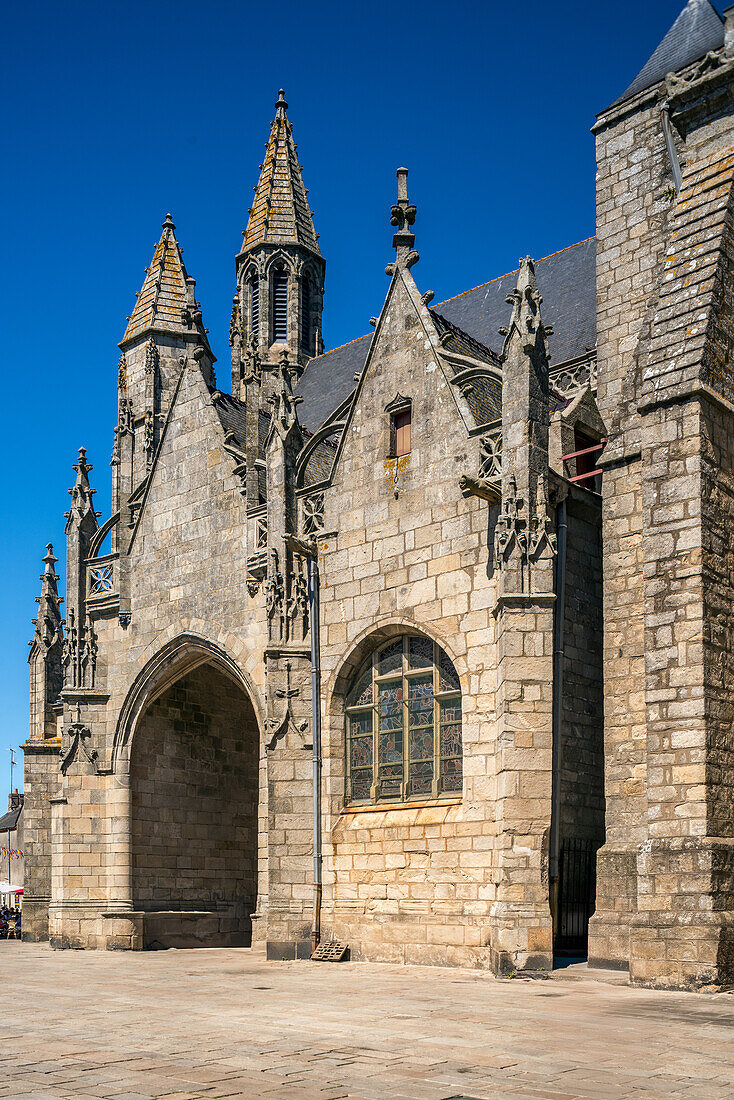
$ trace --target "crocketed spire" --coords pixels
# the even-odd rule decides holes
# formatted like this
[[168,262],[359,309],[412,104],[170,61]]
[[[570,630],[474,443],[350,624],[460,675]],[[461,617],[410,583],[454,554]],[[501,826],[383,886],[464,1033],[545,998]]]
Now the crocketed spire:
[[549,359],[547,337],[552,335],[552,328],[543,324],[540,307],[543,299],[538,290],[533,259],[529,256],[520,260],[520,264],[516,288],[507,297],[506,302],[513,307],[510,323],[507,329],[499,331],[505,338],[502,358],[506,358],[510,343],[516,331],[519,336],[523,350],[529,353],[541,345],[545,358]]
[[179,333],[194,330],[199,332],[206,340],[200,307],[195,297],[195,280],[187,275],[180,246],[175,236],[175,225],[169,212],[162,224],[162,232],[144,281],[121,343],[122,348],[150,330]]
[[292,126],[286,115],[288,105],[285,99],[283,89],[280,89],[276,110],[255,195],[241,251],[246,252],[263,244],[297,244],[321,255],[297,155],[297,147],[293,139]]
[[93,497],[96,492],[90,485],[88,474],[94,468],[86,463],[86,449],[82,447],[79,451],[79,461],[72,467],[76,472],[76,480],[74,486],[68,490],[71,497],[71,504],[70,511],[64,514],[68,520],[67,529],[73,524],[80,524],[90,516],[96,529],[98,515],[95,511],[93,505]]
[[35,641],[45,652],[62,640],[62,622],[60,604],[63,602],[58,593],[58,577],[55,571],[55,565],[58,559],[53,555],[53,547],[50,542],[46,547],[47,552],[43,559],[44,563],[44,571],[40,578],[42,582],[41,595],[35,598],[39,606],[37,617],[33,621],[35,628]]

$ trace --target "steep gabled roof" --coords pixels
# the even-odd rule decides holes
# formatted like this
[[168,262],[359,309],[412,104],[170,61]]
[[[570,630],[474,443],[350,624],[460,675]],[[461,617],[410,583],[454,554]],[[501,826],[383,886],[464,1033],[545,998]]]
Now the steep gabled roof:
[[182,313],[187,304],[186,282],[187,276],[180,248],[175,236],[175,226],[169,212],[162,226],[163,231],[155,251],[123,338],[123,344],[141,335],[150,328],[177,329],[182,328]]
[[0,831],[11,831],[16,829],[23,807],[21,802],[19,805],[10,810],[0,818]]
[[[593,350],[596,346],[596,239],[590,238],[538,261],[535,268],[539,288],[542,295],[544,317],[556,327],[550,342],[552,365],[556,366]],[[504,341],[497,331],[509,321],[511,311],[505,299],[517,284],[517,269],[431,307],[431,312],[441,318],[440,324],[448,321],[457,332],[457,348],[468,336],[473,350],[469,353],[477,357],[477,343],[498,357]],[[367,334],[310,361],[297,387],[297,392],[305,400],[298,414],[303,424],[314,432],[355,388],[354,375],[363,369],[373,334]]]
[[286,116],[287,103],[281,88],[261,171],[241,251],[247,251],[261,244],[299,244],[320,255],[317,238],[293,138],[292,125]]
[[687,4],[645,65],[622,95],[616,102],[621,102],[661,81],[670,72],[679,71],[708,53],[721,47],[724,41],[724,28],[722,19],[709,0],[688,0]]

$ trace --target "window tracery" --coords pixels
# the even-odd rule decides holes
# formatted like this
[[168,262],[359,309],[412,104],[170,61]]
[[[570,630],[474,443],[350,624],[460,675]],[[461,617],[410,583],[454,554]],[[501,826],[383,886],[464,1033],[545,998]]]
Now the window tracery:
[[463,778],[461,696],[459,677],[447,654],[431,639],[418,635],[403,635],[377,648],[361,668],[348,695],[346,711],[347,775],[346,799],[348,803],[360,803],[434,798],[461,793]]

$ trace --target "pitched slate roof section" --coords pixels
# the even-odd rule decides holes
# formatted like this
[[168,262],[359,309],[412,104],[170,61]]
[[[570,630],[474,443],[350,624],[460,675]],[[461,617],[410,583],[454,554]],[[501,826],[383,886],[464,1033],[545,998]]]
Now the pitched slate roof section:
[[243,252],[264,244],[298,244],[320,255],[320,251],[294,142],[291,123],[286,116],[287,103],[281,89],[261,171],[242,247]]
[[[674,397],[701,381],[713,385],[718,392],[730,387],[731,370],[727,361],[729,344],[725,330],[731,323],[731,269],[734,263],[734,147],[729,147],[704,160],[687,165],[674,213],[658,305],[654,318],[650,349],[643,375],[643,398],[646,402]],[[723,347],[722,362],[716,362],[716,353]],[[730,401],[734,394],[725,392]]]
[[0,831],[12,831],[16,829],[22,810],[22,804],[19,805],[10,810],[0,818]]
[[664,79],[668,73],[679,71],[704,56],[710,51],[719,49],[724,43],[724,31],[723,20],[709,0],[688,0],[687,4],[648,61],[616,103],[620,103]]
[[[596,347],[596,239],[589,238],[538,261],[535,265],[536,278],[543,301],[543,315],[555,328],[550,343],[551,361],[554,366],[584,354]],[[511,310],[505,299],[517,285],[519,268],[433,307],[435,311],[498,355],[502,352],[503,340],[498,330],[509,323]]]
[[[590,238],[538,261],[535,266],[536,276],[543,299],[543,314],[556,327],[550,342],[553,367],[583,355],[596,347],[596,239]],[[508,323],[511,311],[506,301],[507,295],[516,287],[518,270],[509,273],[432,307],[431,312],[444,327],[448,321],[457,333],[456,351],[462,343],[465,350],[477,358],[477,344],[481,346],[487,362],[497,361],[504,341],[497,330]],[[295,391],[305,400],[299,411],[301,422],[314,432],[355,389],[354,375],[363,369],[373,334],[368,334],[310,361]]]
[[369,333],[320,356],[310,360],[294,391],[303,398],[303,404],[299,409],[299,420],[312,431],[316,431],[326,420],[331,413],[348,398],[355,388],[354,375],[362,371],[371,343],[373,334]]
[[136,338],[151,328],[180,331],[182,327],[182,313],[187,304],[186,285],[187,275],[180,248],[175,236],[175,224],[168,213],[162,227],[163,231],[156,248],[123,338],[123,344]]

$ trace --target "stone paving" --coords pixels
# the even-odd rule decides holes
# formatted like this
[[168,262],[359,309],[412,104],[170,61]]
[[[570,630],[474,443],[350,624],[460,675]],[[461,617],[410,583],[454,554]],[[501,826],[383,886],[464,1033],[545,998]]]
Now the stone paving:
[[3,1015],[0,1024],[0,1097],[189,1100],[280,1098],[292,1100],[446,1100],[465,1096],[479,1100],[672,1097],[707,1100],[734,1096],[734,996],[664,993],[629,988],[623,977],[571,967],[547,980],[497,980],[483,972],[364,964],[268,963],[246,950],[228,949],[147,953],[53,952],[46,946],[0,941]]

